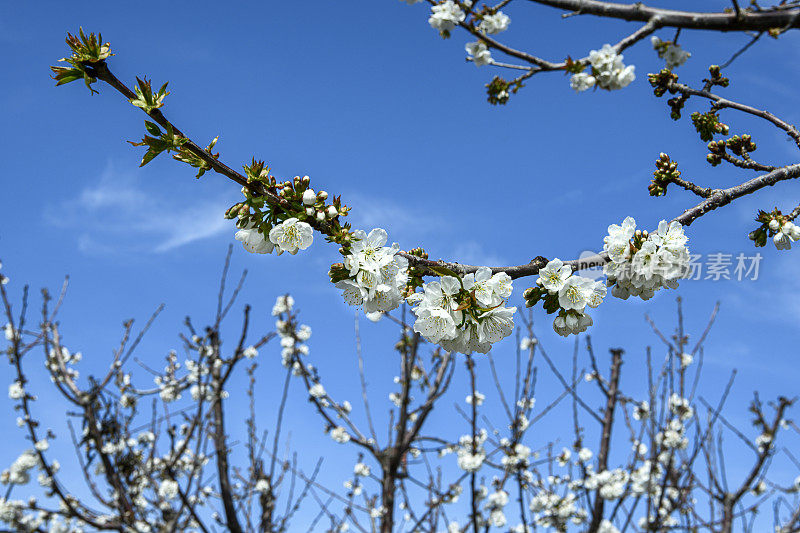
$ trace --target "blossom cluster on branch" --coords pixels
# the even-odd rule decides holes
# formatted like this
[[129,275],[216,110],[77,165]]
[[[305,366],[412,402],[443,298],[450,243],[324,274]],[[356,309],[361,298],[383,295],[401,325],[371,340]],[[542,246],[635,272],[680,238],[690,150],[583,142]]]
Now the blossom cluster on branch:
[[791,249],[791,244],[800,240],[800,228],[792,222],[797,213],[793,213],[788,216],[782,214],[780,210],[776,209],[771,212],[759,211],[755,221],[761,222],[761,226],[750,233],[749,238],[754,241],[756,246],[765,246],[768,238],[770,237],[777,250],[787,250]]
[[636,222],[632,217],[628,217],[619,225],[611,225],[608,229],[609,234],[604,240],[604,251],[608,254],[610,261],[604,265],[604,272],[608,278],[608,283],[612,288],[612,295],[625,300],[630,296],[637,296],[644,300],[651,298],[661,287],[677,288],[679,279],[686,275],[690,257],[686,244],[688,240],[680,223],[661,221],[656,231],[650,233],[636,229]]
[[422,293],[413,293],[407,300],[414,306],[413,311],[417,318],[413,329],[430,342],[441,345],[446,351],[468,354],[474,352],[487,353],[493,344],[513,333],[515,307],[505,307],[506,303],[512,292],[512,281],[508,275],[501,272],[493,275],[490,268],[483,267],[474,272],[463,276],[443,275],[438,280],[424,284]]
[[375,228],[368,234],[362,230],[352,231],[352,242],[342,264],[335,265],[331,268],[330,276],[336,287],[342,290],[345,302],[354,306],[362,306],[367,316],[374,320],[379,319],[382,314],[397,308],[403,300],[408,280],[408,262],[406,258],[397,255],[400,246],[395,242],[391,247],[384,246],[388,238],[387,232],[381,228]]
[[559,259],[554,259],[541,269],[537,281],[537,287],[530,288],[525,291],[524,296],[528,307],[535,305],[539,300],[543,301],[544,309],[550,313],[558,312],[553,324],[554,331],[562,336],[584,332],[593,323],[592,319],[585,311],[586,307],[596,308],[601,304],[606,295],[607,291],[605,283],[573,274],[572,268],[566,265]]
[[[329,199],[327,191],[314,192],[308,176],[278,181],[262,160],[244,166],[244,177],[218,161],[219,154],[212,153],[216,138],[203,150],[162,116],[167,84],[155,92],[148,79],[140,79],[134,93],[117,80],[105,64],[111,49],[92,34],[81,33],[79,38],[69,35],[67,41],[74,54],[67,60],[73,68],[52,67],[59,85],[83,77],[89,84],[101,79],[126,95],[131,103],[146,113],[153,121],[144,121],[148,135],[138,144],[148,147],[142,165],[166,150],[176,152],[174,158],[199,169],[198,176],[210,168],[240,182],[245,199],[229,208],[225,217],[238,220],[236,237],[250,253],[296,253],[311,246],[316,230],[338,246],[344,262],[332,265],[329,275],[349,305],[360,305],[373,321],[407,301],[415,306],[420,330],[428,340],[448,349],[466,353],[486,350],[506,335],[513,318],[505,305],[511,293],[499,297],[503,304],[479,302],[464,283],[484,282],[486,267],[463,267],[455,263],[429,261],[424,251],[402,251],[397,244],[387,248],[385,230],[351,231],[350,225],[339,220],[351,210],[336,195]],[[649,194],[662,197],[671,182],[705,199],[670,223],[662,221],[654,233],[636,231],[632,220],[610,227],[603,253],[593,264],[602,265],[613,295],[624,299],[632,295],[647,299],[663,286],[674,288],[689,262],[682,225],[738,197],[774,183],[769,175],[741,184],[749,189],[744,194],[736,187],[724,190],[701,187],[681,177],[675,161],[661,153]],[[432,2],[429,23],[445,37],[458,26],[479,39],[465,47],[475,65],[494,63],[491,49],[533,62],[529,73],[509,82],[496,77],[490,85],[490,97],[503,104],[531,74],[545,70],[561,70],[572,74],[573,87],[580,91],[593,87],[611,90],[623,88],[634,80],[634,66],[624,64],[621,51],[656,31],[661,24],[653,19],[617,45],[606,44],[583,59],[552,63],[522,55],[499,44],[493,37],[507,30],[511,20],[500,8],[508,4],[478,6],[468,1],[448,0]],[[671,70],[686,61],[690,55],[677,44],[678,32],[671,42],[653,36],[650,42],[669,67],[647,77],[657,96],[678,92],[669,102],[674,120],[680,118],[680,112],[691,95],[712,100],[710,112],[692,112],[692,123],[711,152],[707,158],[713,165],[725,161],[742,168],[787,174],[776,175],[775,180],[795,178],[800,170],[760,164],[750,157],[755,145],[748,133],[713,142],[714,135],[727,134],[730,128],[720,121],[719,110],[729,107],[767,119],[800,143],[798,129],[766,113],[724,99],[708,92],[713,86],[728,87],[729,80],[721,75],[719,66],[711,66],[702,91],[677,83],[677,77]],[[606,294],[602,284],[571,273],[580,263],[573,261],[555,263],[539,256],[528,265],[495,269],[493,275],[535,275],[546,269],[537,286],[525,292],[528,306],[543,298],[547,312],[557,313],[553,328],[562,336],[584,332],[593,322],[584,307],[598,305]],[[798,213],[783,216],[777,211],[758,216],[762,226],[750,235],[758,246],[770,236],[778,249],[787,249],[800,235],[792,221]],[[441,276],[436,290],[457,302],[452,309],[426,304],[424,276]],[[565,285],[546,287],[541,283],[555,272]],[[422,295],[413,294],[422,286]]]
[[651,43],[653,47],[657,52],[660,58],[665,60],[667,69],[672,70],[682,65],[688,60],[692,53],[683,50],[681,46],[674,42],[668,41],[663,41],[655,35],[651,39]]
[[623,62],[623,55],[618,53],[612,45],[606,44],[599,50],[592,50],[588,56],[590,68],[590,72],[576,71],[570,79],[571,87],[577,92],[582,92],[596,85],[601,89],[612,90],[617,90],[627,87],[635,78],[635,66],[631,65],[626,66]]

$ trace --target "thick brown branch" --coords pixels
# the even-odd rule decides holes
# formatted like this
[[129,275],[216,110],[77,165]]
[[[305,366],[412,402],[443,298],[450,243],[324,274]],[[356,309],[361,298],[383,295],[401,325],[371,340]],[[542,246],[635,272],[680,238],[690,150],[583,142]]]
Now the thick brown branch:
[[[226,439],[222,398],[222,388],[224,384],[219,367],[212,364],[212,375],[215,396],[213,405],[214,427],[214,433],[213,437],[216,454],[217,469],[219,480],[220,492],[225,514],[226,525],[231,533],[244,533],[238,520],[234,500],[233,490],[229,479],[228,450]],[[219,346],[215,331],[214,346],[214,357],[219,357]]]
[[633,21],[647,22],[657,17],[663,26],[703,30],[728,31],[763,31],[775,28],[800,28],[800,8],[744,13],[739,16],[735,13],[724,13],[692,12],[648,7],[641,3],[625,4],[594,0],[529,0],[535,3],[577,13]]
[[[616,406],[618,399],[618,394],[623,350],[619,349],[611,349],[612,356],[611,373],[609,380],[608,389],[606,396],[606,405],[603,418],[600,448],[598,456],[598,472],[602,472],[608,469],[608,464],[612,431],[614,423],[614,415]],[[592,515],[592,520],[588,531],[593,532],[597,531],[603,518],[603,513],[605,500],[600,495],[599,490],[595,497]]]

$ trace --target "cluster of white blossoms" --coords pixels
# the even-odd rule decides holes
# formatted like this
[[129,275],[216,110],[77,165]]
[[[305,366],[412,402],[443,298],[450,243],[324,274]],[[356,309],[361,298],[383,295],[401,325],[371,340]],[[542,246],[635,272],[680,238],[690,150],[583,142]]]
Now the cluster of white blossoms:
[[[466,20],[466,14],[456,1],[450,0],[442,0],[435,4],[431,8],[431,15],[428,20],[430,26],[444,34],[450,31],[457,25]],[[477,25],[477,30],[484,34],[496,34],[505,31],[508,27],[510,23],[510,18],[500,10],[496,12],[487,14],[480,17],[480,21]],[[472,8],[473,0],[462,0],[462,4],[468,8]],[[421,0],[403,0],[410,4],[415,4]]]
[[768,449],[772,446],[773,436],[768,433],[763,433],[755,438],[755,443],[759,451],[763,453],[764,451]]
[[682,49],[680,45],[674,43],[669,41],[663,41],[654,35],[651,39],[651,43],[653,47],[658,53],[659,57],[665,60],[667,69],[671,70],[684,64],[692,54]]
[[[168,403],[180,400],[182,397],[182,391],[186,388],[186,384],[184,380],[177,376],[180,365],[177,354],[173,349],[167,355],[167,364],[164,369],[164,373],[155,375],[153,378],[154,383],[159,389],[159,396],[163,402]],[[202,354],[210,354],[212,348],[208,346],[199,346],[198,351]]]
[[367,477],[371,475],[371,471],[369,466],[359,461],[354,467],[354,475],[356,476]]
[[486,457],[486,451],[483,445],[488,437],[487,430],[483,429],[475,436],[474,441],[472,435],[465,435],[460,438],[458,446],[456,450],[458,467],[467,472],[477,472],[481,467]]
[[[130,433],[102,434],[104,441],[101,448],[102,454],[115,455],[113,464],[119,464],[119,460],[125,460],[126,476],[125,490],[130,502],[139,516],[149,516],[154,519],[151,523],[137,522],[131,530],[139,532],[160,531],[167,527],[148,511],[155,506],[162,511],[169,511],[174,504],[169,500],[175,500],[180,494],[179,479],[184,478],[191,480],[209,461],[209,457],[203,453],[194,451],[184,438],[193,432],[189,423],[183,423],[176,427],[175,434],[182,436],[170,442],[168,449],[163,453],[159,453],[156,446],[158,440],[153,432],[146,431],[134,436]],[[187,495],[188,502],[201,506],[205,504],[215,491],[208,485],[198,485],[196,494]],[[94,471],[95,475],[105,474],[104,462],[97,461]],[[83,429],[83,436],[87,437],[89,430],[88,426]]]
[[20,335],[19,331],[15,330],[11,323],[8,323],[3,327],[5,339],[13,343],[15,339],[19,339]]
[[493,59],[490,52],[487,47],[486,44],[481,41],[475,41],[477,42],[466,43],[465,49],[469,57],[477,67],[478,67],[493,63]]
[[564,263],[559,259],[554,259],[539,271],[537,285],[548,292],[545,297],[545,308],[549,310],[554,308],[548,308],[548,300],[558,306],[558,314],[554,321],[553,326],[555,332],[564,337],[583,332],[593,323],[592,319],[585,311],[586,307],[596,308],[601,304],[607,292],[607,288],[603,282],[572,274],[572,268]]
[[623,63],[623,55],[617,53],[616,48],[606,43],[600,50],[592,50],[589,55],[589,61],[591,65],[591,73],[581,72],[573,74],[570,80],[571,87],[577,92],[582,92],[596,85],[602,89],[611,90],[621,89],[629,85],[635,78],[635,66],[631,65],[627,66]]
[[504,527],[507,522],[503,509],[509,502],[509,496],[507,492],[503,490],[497,490],[487,496],[485,506],[490,515],[489,520],[492,526],[500,528]]
[[45,365],[50,372],[51,376],[51,381],[56,382],[62,382],[69,378],[74,381],[78,379],[79,375],[78,371],[70,366],[75,364],[81,361],[83,355],[79,352],[71,353],[66,346],[60,346],[60,356],[56,348],[51,348],[48,355]]
[[[529,503],[536,525],[561,531],[568,531],[571,525],[580,525],[586,522],[589,512],[580,506],[577,494],[583,490],[595,492],[603,500],[612,501],[632,497],[638,498],[650,494],[652,501],[659,501],[657,516],[661,524],[671,527],[677,525],[676,519],[671,515],[675,510],[676,502],[680,501],[678,489],[666,483],[663,477],[666,471],[665,466],[674,460],[674,454],[665,446],[654,461],[645,458],[647,447],[635,441],[634,449],[637,462],[642,461],[634,468],[626,467],[596,471],[593,464],[587,462],[593,454],[586,447],[578,452],[579,461],[574,463],[583,469],[583,477],[573,478],[569,473],[562,475],[551,474],[545,478],[528,481],[529,486],[539,489]],[[598,531],[606,533],[618,533],[616,526],[605,519]],[[556,461],[562,468],[571,465],[568,458],[564,461]],[[654,515],[649,518],[643,517],[639,524],[655,521]],[[662,492],[667,497],[661,498]],[[680,423],[680,415],[676,420]],[[568,455],[562,451],[562,456]]]
[[336,442],[341,444],[346,443],[351,440],[351,436],[343,426],[337,426],[331,429],[330,434],[331,438]]
[[169,479],[165,479],[160,482],[157,492],[160,497],[164,499],[172,499],[177,497],[179,492],[179,485],[176,480]]
[[354,240],[351,245],[350,252],[344,259],[344,266],[349,274],[348,278],[337,282],[335,286],[343,291],[343,298],[348,305],[362,306],[364,311],[371,320],[378,320],[382,314],[398,307],[403,300],[403,294],[408,278],[407,271],[409,262],[404,257],[396,255],[400,247],[396,242],[390,247],[385,246],[389,235],[384,229],[374,228],[368,235],[362,230],[353,231]]
[[431,15],[428,20],[431,27],[437,30],[441,33],[445,34],[452,30],[457,25],[465,20],[466,15],[459,5],[452,0],[446,0],[431,7]]
[[542,490],[532,497],[529,506],[530,510],[534,513],[534,521],[539,527],[550,528],[560,531],[566,531],[569,523],[577,525],[584,523],[588,515],[586,510],[578,507],[576,494],[570,490],[565,495],[549,490]]
[[512,447],[509,442],[505,449],[505,455],[501,458],[501,463],[504,468],[509,471],[514,471],[527,468],[529,465],[529,459],[531,455],[531,451],[530,447],[526,446],[521,443],[517,443]]
[[512,281],[508,274],[500,272],[493,275],[489,267],[481,267],[474,273],[470,273],[462,277],[441,276],[439,280],[423,284],[423,293],[414,293],[408,297],[409,304],[415,305],[413,310],[417,318],[414,325],[414,331],[419,333],[431,343],[438,344],[448,351],[469,354],[473,352],[488,353],[492,345],[512,333],[514,326],[513,316],[517,307],[504,307],[512,292]]
[[25,450],[14,462],[11,466],[0,474],[0,483],[7,485],[22,485],[27,484],[30,480],[30,476],[29,471],[37,467],[40,463],[38,455],[32,450]]
[[[308,355],[309,351],[309,347],[305,343],[310,337],[312,332],[310,327],[306,325],[301,325],[294,330],[289,320],[285,320],[280,316],[291,312],[295,303],[292,295],[282,295],[277,298],[272,310],[272,315],[276,317],[276,330],[280,338],[282,363],[284,367],[293,367],[293,373],[296,375],[301,375],[303,371],[302,364],[294,360],[302,355]],[[312,370],[309,364],[307,371]]]
[[[290,316],[294,306],[294,298],[288,295],[278,297],[272,311],[273,316],[276,316],[276,329],[280,338],[280,342],[282,349],[282,365],[292,369],[293,376],[302,376],[308,380],[308,393],[311,400],[321,409],[330,409],[336,412],[337,418],[342,418],[351,412],[353,406],[347,401],[337,403],[332,400],[317,376],[315,367],[309,363],[303,363],[301,357],[309,353],[309,349],[305,342],[311,337],[311,328],[305,324],[297,326]],[[352,439],[345,426],[329,426],[326,430],[334,441],[338,443],[346,443]]]
[[507,30],[510,23],[510,18],[501,11],[496,11],[498,12],[488,15],[484,15],[477,27],[477,30],[485,34],[497,34]]
[[239,230],[235,235],[236,240],[241,241],[245,249],[252,253],[266,254],[271,253],[277,248],[277,255],[287,252],[294,255],[300,250],[306,250],[313,242],[313,228],[307,223],[293,217],[287,219],[270,229],[268,235],[264,235],[258,228],[251,225]]
[[602,499],[609,500],[619,499],[622,496],[629,481],[629,475],[627,471],[620,468],[598,472],[593,471],[591,465],[588,465],[587,474],[582,484],[584,488],[591,490],[597,490],[599,495]]
[[791,243],[800,240],[800,227],[794,224],[790,221],[786,221],[781,224],[774,217],[769,223],[769,228],[774,231],[773,242],[778,250],[787,250],[791,248]]
[[676,221],[669,223],[663,220],[659,223],[657,231],[649,233],[636,230],[636,222],[632,217],[628,217],[619,225],[610,225],[604,241],[604,251],[608,254],[610,261],[604,265],[604,272],[608,278],[608,285],[612,287],[612,295],[625,300],[630,296],[637,296],[645,300],[650,298],[662,287],[677,288],[679,279],[685,276],[690,258],[686,244],[688,239],[681,224]]
[[22,383],[20,381],[16,381],[9,385],[8,395],[10,399],[15,400],[21,399],[24,397],[25,393]]
[[[79,519],[62,517],[55,513],[46,511],[42,509],[35,510],[37,499],[32,496],[27,500],[10,500],[0,497],[0,522],[8,523],[17,531],[31,532],[46,531],[50,533],[84,533],[86,524]],[[104,521],[104,516],[100,515],[97,519],[98,523]]]

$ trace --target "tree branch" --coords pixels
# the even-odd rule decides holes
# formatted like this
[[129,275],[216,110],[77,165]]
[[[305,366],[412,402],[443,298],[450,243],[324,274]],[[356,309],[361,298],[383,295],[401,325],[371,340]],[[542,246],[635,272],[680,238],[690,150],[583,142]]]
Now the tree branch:
[[662,26],[702,30],[731,31],[763,31],[776,28],[800,28],[800,8],[745,13],[738,15],[734,13],[700,12],[692,12],[648,7],[641,3],[625,4],[594,0],[528,0],[534,3],[583,14],[620,19],[628,21],[638,21],[647,22],[658,17]]

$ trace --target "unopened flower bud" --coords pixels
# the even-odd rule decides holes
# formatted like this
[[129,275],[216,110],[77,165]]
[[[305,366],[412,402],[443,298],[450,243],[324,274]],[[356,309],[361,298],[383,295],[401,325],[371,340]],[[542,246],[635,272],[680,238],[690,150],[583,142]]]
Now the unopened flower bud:
[[312,207],[306,207],[305,211],[308,216],[314,216],[315,214],[315,209]]
[[326,191],[322,190],[317,194],[317,199],[320,201],[324,201],[328,198],[328,194]]
[[338,215],[338,211],[333,205],[327,207],[326,212],[326,216],[331,219],[337,216]]
[[533,290],[533,288],[529,288],[524,291],[523,296],[524,299],[528,299],[531,297]]
[[310,182],[310,177],[307,175],[302,178],[302,183],[307,186]]
[[777,220],[773,218],[769,223],[769,228],[773,231],[777,231],[779,230],[780,226]]
[[316,219],[321,222],[325,220],[325,213],[322,211],[318,211],[316,214]]
[[305,190],[302,196],[302,200],[303,204],[308,206],[312,205],[316,202],[317,198],[316,193],[310,188]]

